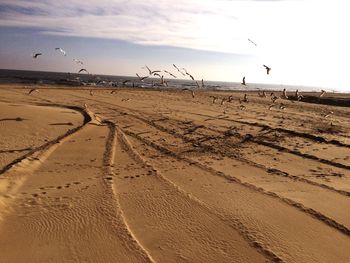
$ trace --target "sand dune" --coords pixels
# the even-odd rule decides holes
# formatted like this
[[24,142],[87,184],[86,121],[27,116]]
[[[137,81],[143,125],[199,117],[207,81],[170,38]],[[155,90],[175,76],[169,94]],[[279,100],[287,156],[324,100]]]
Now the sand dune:
[[[113,95],[109,90],[96,88],[92,97],[88,89],[42,86],[37,94],[27,95],[27,90],[21,85],[0,86],[0,153],[2,170],[0,177],[0,241],[1,259],[7,262],[350,262],[350,213],[347,208],[350,204],[350,108],[344,106],[349,98],[346,94],[332,95],[323,102],[308,96],[313,103],[282,100],[270,110],[271,99],[260,98],[255,91],[248,94],[249,102],[242,107],[239,100],[244,94],[237,92],[198,91],[194,99],[189,93],[180,91],[120,89]],[[231,102],[212,104],[211,95],[223,97],[234,96]],[[341,106],[326,105],[335,102],[341,99]],[[285,109],[279,109],[280,102],[286,105]],[[335,113],[325,118],[328,111]]]

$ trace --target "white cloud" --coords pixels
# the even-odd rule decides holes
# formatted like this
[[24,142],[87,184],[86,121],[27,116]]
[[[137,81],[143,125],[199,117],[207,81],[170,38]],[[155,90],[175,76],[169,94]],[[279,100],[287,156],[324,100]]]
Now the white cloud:
[[[78,0],[64,1],[38,0],[31,1],[21,0],[0,0],[0,6],[7,7],[0,13],[0,26],[15,27],[33,27],[40,28],[41,32],[47,34],[117,39],[145,45],[161,45],[239,54],[256,54],[260,58],[259,62],[270,63],[278,73],[275,81],[291,81],[297,76],[309,84],[321,82],[333,85],[335,76],[341,84],[347,81],[336,73],[344,73],[350,58],[348,48],[350,42],[347,32],[347,27],[350,23],[350,19],[347,13],[347,1],[316,0],[254,1],[203,0],[150,0],[146,1],[130,0],[90,0],[82,1]],[[251,38],[259,45],[256,49],[246,38]],[[257,81],[263,81],[262,76],[255,75]],[[333,64],[329,70],[324,67],[328,64]]]

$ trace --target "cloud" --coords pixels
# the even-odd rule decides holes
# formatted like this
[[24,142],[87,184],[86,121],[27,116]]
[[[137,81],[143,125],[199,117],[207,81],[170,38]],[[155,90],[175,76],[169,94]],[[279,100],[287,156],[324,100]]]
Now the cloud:
[[244,39],[238,20],[226,7],[225,1],[220,4],[211,0],[186,0],[172,1],[160,0],[138,1],[134,0],[130,1],[117,0],[117,1],[96,0],[82,1],[75,0],[71,1],[52,1],[46,0],[26,1],[22,0],[16,1],[2,0],[0,6],[0,25],[10,27],[23,27],[38,28],[41,33],[48,34],[102,38],[125,40],[138,44],[149,45],[162,45],[225,52],[231,52],[234,39],[236,47],[243,46],[243,51],[246,44],[242,45],[237,43],[237,35]]
[[[342,1],[286,0],[254,0],[250,1],[208,0],[150,0],[146,1],[132,0],[73,0],[69,1],[33,0],[0,0],[0,26],[36,28],[43,34],[112,39],[116,39],[144,45],[154,45],[178,47],[229,53],[248,54],[260,54],[273,62],[310,56],[314,59],[322,52],[331,49],[339,55],[346,50],[349,43],[341,29],[350,23],[345,6],[338,4]],[[251,45],[246,39],[251,38],[258,44],[258,49]]]

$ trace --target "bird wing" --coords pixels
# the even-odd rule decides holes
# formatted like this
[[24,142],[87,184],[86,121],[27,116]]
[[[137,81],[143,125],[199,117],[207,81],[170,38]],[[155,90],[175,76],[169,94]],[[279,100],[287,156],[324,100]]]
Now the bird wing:
[[152,74],[152,72],[147,65],[145,66],[148,70],[150,75]]

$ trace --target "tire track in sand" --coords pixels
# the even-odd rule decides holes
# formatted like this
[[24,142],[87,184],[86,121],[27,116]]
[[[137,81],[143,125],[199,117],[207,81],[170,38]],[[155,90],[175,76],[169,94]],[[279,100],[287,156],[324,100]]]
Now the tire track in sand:
[[113,187],[128,225],[141,244],[145,247],[150,255],[158,262],[180,262],[184,261],[195,262],[264,262],[268,259],[277,262],[281,261],[276,255],[260,246],[246,235],[242,235],[230,221],[219,217],[196,200],[192,196],[185,193],[166,179],[141,157],[135,150],[120,130],[118,130],[118,141],[116,148]]
[[103,158],[106,153],[105,146],[109,144],[107,139],[109,132],[108,127],[96,124],[89,124],[61,144],[22,185],[14,202],[10,213],[5,216],[0,226],[0,237],[1,259],[7,262],[65,262],[69,261],[82,262],[151,262],[151,260],[131,237],[114,202],[114,195],[109,191],[103,178],[105,169]]
[[226,178],[221,174],[216,174],[196,166],[196,162],[189,162],[178,158],[160,149],[152,149],[154,145],[150,145],[143,138],[138,138],[133,133],[131,138],[136,137],[132,141],[151,164],[161,171],[162,175],[202,202],[212,211],[223,216],[229,220],[239,222],[249,230],[249,234],[263,247],[267,248],[284,261],[295,262],[304,262],[316,258],[321,262],[341,262],[345,258],[350,259],[350,254],[344,254],[350,238],[341,233],[299,210],[281,200],[261,192],[257,189],[252,189],[231,178]]

